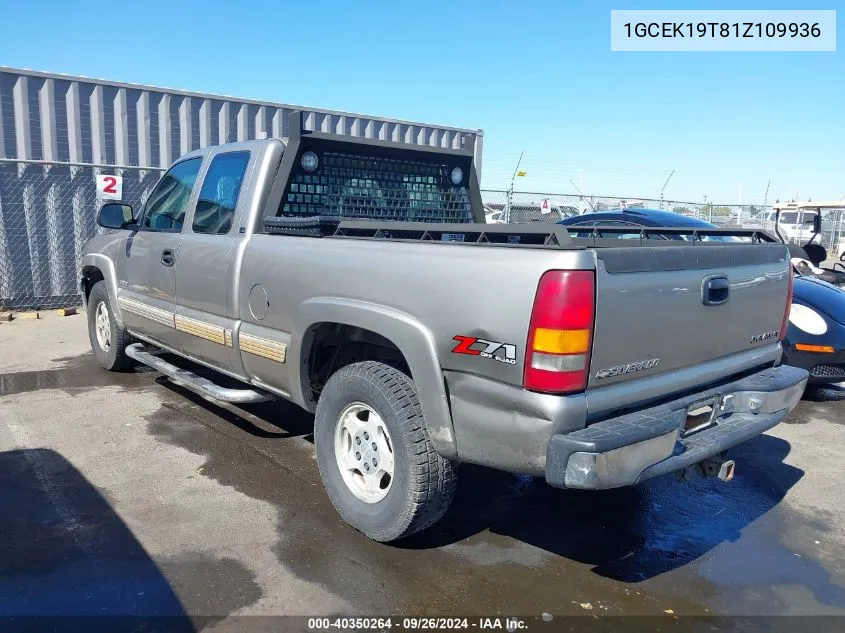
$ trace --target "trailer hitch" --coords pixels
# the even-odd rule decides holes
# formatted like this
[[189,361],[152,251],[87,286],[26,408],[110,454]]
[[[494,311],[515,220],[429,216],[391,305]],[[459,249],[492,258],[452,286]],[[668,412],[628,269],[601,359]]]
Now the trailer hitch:
[[694,475],[698,475],[705,478],[715,477],[724,482],[728,482],[733,479],[735,472],[735,462],[731,459],[727,459],[727,450],[703,460],[680,471],[680,478],[683,482],[689,479]]

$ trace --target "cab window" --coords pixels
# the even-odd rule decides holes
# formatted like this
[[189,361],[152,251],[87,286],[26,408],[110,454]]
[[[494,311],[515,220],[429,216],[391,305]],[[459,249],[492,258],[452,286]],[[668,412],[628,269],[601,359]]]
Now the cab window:
[[200,191],[191,229],[196,233],[224,235],[228,233],[232,227],[240,191],[245,175],[250,156],[249,152],[228,152],[215,156],[210,165]]
[[201,157],[178,162],[167,172],[158,184],[148,200],[141,226],[143,230],[176,232],[181,231],[184,218],[202,161]]

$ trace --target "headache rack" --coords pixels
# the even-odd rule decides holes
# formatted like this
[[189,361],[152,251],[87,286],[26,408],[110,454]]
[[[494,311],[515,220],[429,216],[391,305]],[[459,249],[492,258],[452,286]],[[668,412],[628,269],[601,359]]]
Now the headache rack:
[[377,138],[365,138],[305,129],[302,111],[293,111],[290,116],[290,132],[274,184],[265,206],[265,230],[270,231],[266,219],[270,217],[280,218],[275,225],[277,229],[285,225],[286,219],[296,221],[318,216],[401,222],[439,223],[484,222],[484,210],[480,194],[476,164],[477,134],[463,132],[452,141],[435,145],[421,145]]

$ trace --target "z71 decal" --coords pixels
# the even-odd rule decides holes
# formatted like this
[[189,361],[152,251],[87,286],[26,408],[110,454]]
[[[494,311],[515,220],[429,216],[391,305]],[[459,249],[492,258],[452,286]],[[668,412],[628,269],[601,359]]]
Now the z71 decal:
[[453,339],[459,343],[453,348],[452,352],[458,354],[462,354],[486,358],[513,365],[516,365],[516,347],[515,345],[466,336],[454,336]]

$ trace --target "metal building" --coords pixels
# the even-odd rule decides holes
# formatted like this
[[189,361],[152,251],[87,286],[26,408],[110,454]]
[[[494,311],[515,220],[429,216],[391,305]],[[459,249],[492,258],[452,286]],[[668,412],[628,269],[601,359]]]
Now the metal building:
[[174,159],[194,149],[225,142],[286,136],[289,112],[294,109],[305,111],[305,129],[437,147],[460,147],[467,132],[477,134],[476,165],[481,170],[482,131],[365,116],[357,114],[63,75],[0,67],[0,306],[19,309],[77,304],[76,270],[82,244],[95,232],[95,176],[99,173],[114,173],[123,176],[123,198],[134,206],[142,204],[161,173]]

